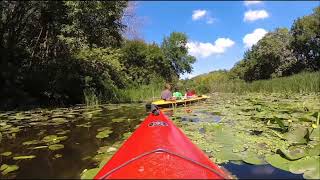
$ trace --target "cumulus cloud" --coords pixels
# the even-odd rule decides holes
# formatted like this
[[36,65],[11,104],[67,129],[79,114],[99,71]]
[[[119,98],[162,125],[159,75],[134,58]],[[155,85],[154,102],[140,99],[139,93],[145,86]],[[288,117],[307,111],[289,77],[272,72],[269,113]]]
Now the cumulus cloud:
[[216,19],[212,17],[211,16],[209,11],[205,10],[197,9],[199,10],[194,10],[192,14],[192,19],[193,21],[202,20],[202,19],[205,20],[206,23],[208,24],[212,24]]
[[187,45],[188,50],[189,54],[198,58],[203,58],[216,54],[221,54],[225,52],[228,48],[232,47],[235,43],[235,42],[228,38],[219,38],[213,43],[215,44],[210,43],[206,43],[194,41],[188,42]]
[[204,16],[208,13],[207,12],[206,10],[202,10],[198,9],[200,10],[194,10],[192,15],[192,19],[194,20],[198,20],[204,17],[206,17]]
[[261,1],[244,1],[244,4],[247,6],[254,5],[255,4],[259,4],[263,2]]
[[212,24],[213,23],[215,19],[211,17],[208,17],[206,23],[208,24]]
[[258,28],[256,29],[251,33],[245,35],[243,39],[243,43],[244,43],[246,48],[250,48],[252,45],[256,44],[259,40],[263,38],[263,35],[264,37],[266,33],[267,35],[267,31],[266,30],[261,28]]
[[248,10],[250,11],[246,11],[244,15],[244,21],[255,21],[255,20],[268,18],[269,16],[268,12],[265,10]]

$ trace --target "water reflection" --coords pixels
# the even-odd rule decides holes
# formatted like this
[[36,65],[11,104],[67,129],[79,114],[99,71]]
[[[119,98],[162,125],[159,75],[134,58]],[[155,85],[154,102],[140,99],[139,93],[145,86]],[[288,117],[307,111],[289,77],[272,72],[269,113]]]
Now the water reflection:
[[[83,106],[78,106],[71,108],[45,109],[21,112],[0,113],[0,131],[2,135],[2,140],[0,148],[0,154],[4,152],[12,152],[11,156],[0,156],[0,164],[18,165],[19,169],[6,175],[0,174],[0,179],[7,178],[75,178],[80,178],[80,174],[84,169],[96,166],[95,156],[99,147],[105,146],[109,146],[118,141],[122,141],[126,133],[134,131],[136,127],[147,114],[145,111],[143,104],[123,104],[121,105],[108,105],[91,108],[87,108]],[[68,138],[58,143],[64,145],[63,149],[53,151],[46,148],[32,149],[38,146],[49,146],[41,140],[48,135],[55,135],[58,137],[66,136]],[[100,139],[96,139],[97,130],[102,127],[107,127],[113,130],[106,138]],[[35,155],[35,159],[21,160],[12,160],[16,156],[23,156],[26,155]],[[39,141],[39,144],[22,145],[28,141]],[[113,122],[114,118],[118,121]]]
[[238,164],[230,163],[226,163],[221,165],[234,175],[239,179],[303,179],[303,176],[300,174],[293,174],[274,167],[270,165],[251,165],[244,163],[240,165]]

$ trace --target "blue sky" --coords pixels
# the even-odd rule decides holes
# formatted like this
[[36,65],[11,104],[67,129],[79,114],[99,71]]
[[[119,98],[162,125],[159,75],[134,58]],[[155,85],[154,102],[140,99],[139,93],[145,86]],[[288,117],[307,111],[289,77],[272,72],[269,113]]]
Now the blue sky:
[[168,36],[171,32],[176,31],[186,33],[189,39],[188,45],[190,54],[196,56],[197,60],[193,65],[193,72],[182,76],[183,78],[189,77],[219,69],[230,69],[237,61],[241,60],[244,51],[258,41],[266,33],[273,30],[278,27],[285,27],[290,28],[294,20],[299,17],[311,14],[314,7],[319,6],[319,1],[257,1],[249,3],[244,1],[203,1],[197,2],[193,1],[141,1],[137,3],[136,14],[143,22],[139,29],[140,35],[146,42],[155,42],[159,44],[162,42],[164,36]]

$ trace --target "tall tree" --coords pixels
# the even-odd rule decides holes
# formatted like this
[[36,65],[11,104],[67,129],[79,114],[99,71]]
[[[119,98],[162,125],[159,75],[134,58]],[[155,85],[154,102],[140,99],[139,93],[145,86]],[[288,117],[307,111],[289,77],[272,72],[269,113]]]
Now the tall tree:
[[163,51],[164,55],[169,61],[171,66],[174,71],[175,75],[178,77],[182,74],[186,73],[190,73],[192,70],[192,64],[196,61],[195,57],[188,55],[188,49],[186,45],[188,39],[186,35],[186,34],[178,32],[172,32],[169,37],[165,37],[162,43],[161,47]]
[[305,68],[309,70],[320,70],[320,6],[316,7],[313,12],[313,14],[299,18],[294,22],[291,28],[291,33],[293,37],[291,44],[295,54],[301,65],[300,68],[301,70]]

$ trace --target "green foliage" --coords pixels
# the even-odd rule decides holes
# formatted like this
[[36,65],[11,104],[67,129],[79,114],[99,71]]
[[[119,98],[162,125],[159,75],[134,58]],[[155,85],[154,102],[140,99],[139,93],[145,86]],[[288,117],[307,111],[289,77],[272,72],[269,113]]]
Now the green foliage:
[[311,15],[305,16],[296,20],[295,21],[291,28],[291,32],[292,36],[291,46],[296,56],[299,61],[299,69],[306,69],[314,71],[316,70],[320,70],[320,13],[320,6],[318,6]]
[[165,37],[162,43],[161,47],[164,53],[165,58],[167,58],[171,64],[170,64],[173,69],[176,76],[179,77],[180,74],[186,73],[190,73],[192,71],[192,67],[191,65],[196,61],[195,57],[188,55],[188,50],[186,46],[187,40],[187,36],[183,33],[176,32],[172,32],[169,37]]
[[173,33],[163,44],[163,48],[154,43],[150,44],[138,40],[124,41],[123,34],[126,28],[123,20],[128,1],[92,1],[88,2],[76,1],[39,1],[23,2],[5,1],[0,3],[1,15],[0,30],[1,52],[0,80],[2,84],[0,90],[1,107],[8,108],[13,108],[30,105],[65,105],[83,103],[90,105],[96,105],[103,102],[118,102],[130,99],[130,93],[124,92],[128,89],[137,89],[141,86],[147,86],[153,82],[176,81],[179,74],[191,71],[191,65],[194,61],[187,53],[186,46],[175,48],[172,43],[180,42],[187,43],[187,37],[181,33]]
[[320,68],[320,28],[319,30],[320,22],[320,6],[314,9],[313,14],[299,18],[293,23],[290,32],[285,28],[278,28],[274,31],[268,33],[255,45],[250,49],[245,52],[243,59],[232,68],[230,74],[233,79],[239,78],[249,82],[256,80],[287,76],[298,73],[302,71],[318,71]]
[[290,48],[290,41],[291,37],[288,30],[285,28],[280,29],[276,29],[275,32],[270,32],[260,40],[257,44],[252,47],[252,49],[247,51],[244,56],[244,59],[235,66],[231,71],[233,71],[233,74],[247,81],[251,81],[261,79],[268,79],[274,77],[288,76],[295,72],[291,69],[296,65],[297,61]]
[[197,92],[201,94],[211,92],[232,92],[236,93],[257,92],[268,92],[291,93],[303,93],[320,92],[320,71],[311,73],[309,72],[304,72],[297,74],[291,76],[285,77],[274,78],[269,80],[260,80],[254,81],[250,83],[239,79],[233,79],[228,71],[215,71],[210,73],[203,75],[195,77],[189,80],[184,80],[183,83],[185,87],[190,87],[195,88]]

